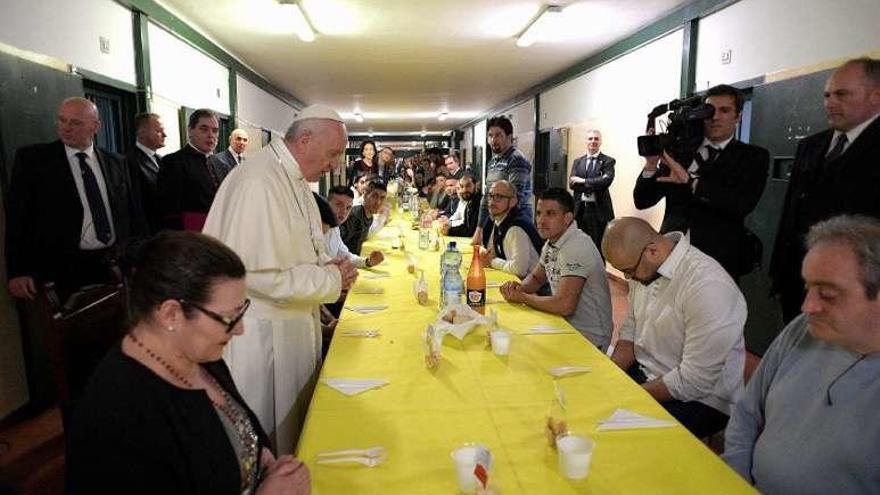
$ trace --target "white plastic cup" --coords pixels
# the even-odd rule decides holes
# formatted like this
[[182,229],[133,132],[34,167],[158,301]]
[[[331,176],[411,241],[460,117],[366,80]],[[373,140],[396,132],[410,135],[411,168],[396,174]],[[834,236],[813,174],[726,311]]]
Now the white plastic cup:
[[491,466],[491,454],[487,448],[481,445],[467,445],[454,450],[451,454],[456,466],[457,481],[460,490],[465,493],[471,494],[478,487],[479,481],[474,474],[475,467],[479,458],[488,471]]
[[595,444],[595,442],[586,437],[572,434],[565,434],[557,437],[556,442],[558,453],[558,461],[561,474],[568,479],[582,479],[587,477]]
[[497,355],[507,355],[509,352],[511,340],[511,336],[510,332],[499,330],[490,332],[490,339],[493,352]]

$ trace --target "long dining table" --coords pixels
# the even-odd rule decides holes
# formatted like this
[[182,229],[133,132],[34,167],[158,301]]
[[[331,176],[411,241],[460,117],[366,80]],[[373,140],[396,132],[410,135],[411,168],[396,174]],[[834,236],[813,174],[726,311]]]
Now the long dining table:
[[[489,482],[500,494],[721,494],[754,493],[753,489],[698,439],[677,423],[670,427],[600,431],[599,424],[620,408],[660,420],[675,421],[658,403],[561,317],[504,301],[496,285],[515,278],[497,270],[487,270],[486,313],[496,312],[499,327],[513,332],[509,355],[497,357],[489,347],[486,328],[478,327],[461,341],[448,334],[443,341],[441,362],[430,370],[424,360],[424,334],[427,326],[437,319],[440,251],[418,250],[417,236],[406,219],[396,218],[374,239],[364,244],[363,252],[382,249],[386,261],[372,269],[362,270],[345,303],[348,308],[387,306],[384,310],[359,312],[344,309],[314,391],[296,453],[310,468],[314,494],[459,494],[452,451],[465,444],[483,444],[493,453]],[[588,477],[569,481],[559,473],[557,454],[545,434],[548,415],[565,421],[570,431],[589,437],[595,444]],[[318,452],[374,446],[384,446],[388,457],[378,465],[316,463]],[[388,380],[386,385],[352,396],[345,395],[322,382],[334,378],[372,378]],[[419,305],[412,286],[421,268],[429,285],[429,302]],[[561,366],[589,366],[589,372],[555,379],[547,370]],[[468,239],[452,239],[463,252],[462,274],[464,278],[472,258]],[[557,328],[563,333],[529,334],[528,330],[537,326]],[[376,337],[343,335],[363,330],[379,331]],[[405,251],[396,248],[394,239],[403,232]],[[408,258],[417,261],[415,273],[408,272]]]

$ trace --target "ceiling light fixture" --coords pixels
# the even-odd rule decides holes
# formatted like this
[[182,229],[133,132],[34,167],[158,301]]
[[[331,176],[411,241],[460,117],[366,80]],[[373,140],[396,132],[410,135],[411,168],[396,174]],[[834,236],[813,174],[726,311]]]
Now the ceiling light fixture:
[[311,42],[315,40],[315,31],[299,0],[279,0],[279,4],[289,12],[292,18],[296,32],[301,41],[306,42]]
[[438,119],[440,121],[445,121],[448,116],[448,112],[444,111],[439,114]]
[[359,123],[363,122],[364,120],[364,119],[363,115],[359,112],[355,112],[354,115],[355,120]]
[[554,26],[562,16],[562,8],[555,5],[545,5],[536,16],[517,37],[516,45],[523,48],[531,46],[534,42],[543,37],[547,33],[551,33]]

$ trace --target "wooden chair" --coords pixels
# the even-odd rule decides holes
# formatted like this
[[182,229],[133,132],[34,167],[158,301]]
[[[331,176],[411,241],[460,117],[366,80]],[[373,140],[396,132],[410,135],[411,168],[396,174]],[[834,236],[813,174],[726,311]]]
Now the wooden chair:
[[38,304],[42,304],[48,330],[47,344],[65,430],[72,411],[83,392],[93,372],[108,350],[124,336],[127,326],[127,304],[124,288],[121,283],[84,287],[72,295],[62,305],[53,284],[49,283],[40,294]]

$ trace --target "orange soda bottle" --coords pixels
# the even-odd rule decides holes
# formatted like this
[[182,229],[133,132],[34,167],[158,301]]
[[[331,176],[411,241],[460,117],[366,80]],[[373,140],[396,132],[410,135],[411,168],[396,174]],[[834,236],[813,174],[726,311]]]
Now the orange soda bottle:
[[472,261],[466,280],[466,300],[468,305],[480,314],[484,314],[486,298],[486,281],[485,272],[480,261],[480,245],[476,243],[473,247]]

